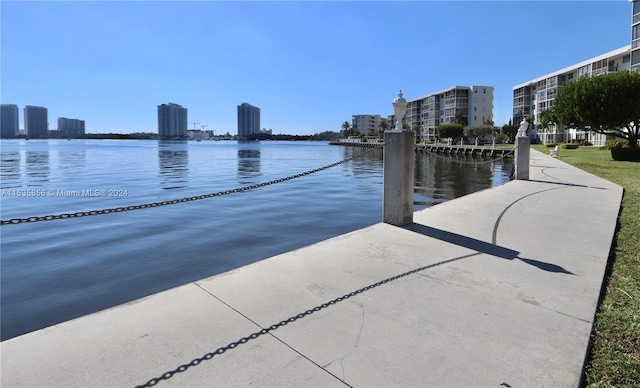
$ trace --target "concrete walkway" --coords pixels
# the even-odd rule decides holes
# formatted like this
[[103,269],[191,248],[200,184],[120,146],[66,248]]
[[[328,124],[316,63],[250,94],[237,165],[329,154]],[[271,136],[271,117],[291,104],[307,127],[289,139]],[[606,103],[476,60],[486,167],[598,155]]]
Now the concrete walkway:
[[401,228],[382,223],[136,301],[8,340],[1,343],[1,387],[183,386],[404,387],[577,387],[580,383],[590,335],[622,196],[622,188],[532,149],[530,181],[515,181],[416,212],[412,226]]

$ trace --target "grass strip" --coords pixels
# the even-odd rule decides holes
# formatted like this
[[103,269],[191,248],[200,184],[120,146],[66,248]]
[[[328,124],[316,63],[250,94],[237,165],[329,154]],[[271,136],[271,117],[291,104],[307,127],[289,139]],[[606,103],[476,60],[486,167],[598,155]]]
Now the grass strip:
[[[603,150],[598,147],[581,147],[577,149],[559,149],[559,160],[622,186],[624,190],[621,212],[619,216],[619,228],[615,237],[613,256],[610,260],[605,280],[606,289],[599,305],[591,336],[591,350],[585,370],[585,381],[588,387],[632,387],[640,385],[640,163],[614,161],[609,150]],[[550,149],[542,145],[532,145],[532,148],[547,154]]]

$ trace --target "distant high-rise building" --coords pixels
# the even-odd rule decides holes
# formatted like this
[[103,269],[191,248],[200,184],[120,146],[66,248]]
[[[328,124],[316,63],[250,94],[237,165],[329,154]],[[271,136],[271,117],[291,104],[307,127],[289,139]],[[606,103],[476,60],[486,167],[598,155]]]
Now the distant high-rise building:
[[632,0],[632,13],[631,36],[631,50],[630,54],[631,58],[631,70],[640,71],[640,0]]
[[18,106],[11,104],[1,104],[0,117],[0,136],[3,138],[10,138],[15,136],[19,134],[19,119]]
[[238,137],[241,139],[247,139],[253,136],[257,137],[260,133],[260,108],[251,105],[247,103],[243,103],[237,107],[238,117]]
[[33,106],[27,105],[24,109],[24,122],[25,134],[32,137],[37,136],[48,136],[48,113],[47,108],[38,106]]
[[74,136],[77,135],[85,135],[85,122],[84,120],[64,118],[65,117],[58,117],[58,130],[61,134]]
[[187,139],[187,109],[177,104],[170,103],[166,104],[158,105],[158,132],[161,139]]

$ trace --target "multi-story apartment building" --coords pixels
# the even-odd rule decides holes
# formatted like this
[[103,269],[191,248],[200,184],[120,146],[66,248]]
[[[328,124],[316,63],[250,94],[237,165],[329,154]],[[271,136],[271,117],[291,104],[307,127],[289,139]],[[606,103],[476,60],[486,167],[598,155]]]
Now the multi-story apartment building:
[[573,140],[577,139],[586,140],[596,145],[603,145],[606,140],[606,136],[590,132],[579,131],[575,129],[566,129],[553,125],[546,129],[539,128],[540,116],[544,111],[552,107],[558,91],[561,86],[578,78],[585,75],[595,75],[613,72],[630,70],[630,45],[598,56],[520,84],[513,87],[513,122],[515,126],[526,117],[534,118],[529,127],[529,135],[532,140],[538,140],[546,144]]
[[455,86],[445,89],[414,99],[407,101],[407,111],[402,122],[413,129],[420,128],[420,140],[433,140],[437,137],[436,129],[438,125],[442,124],[459,122],[465,125],[473,126],[482,124],[487,120],[493,120],[493,100],[494,88],[490,86],[470,86]]
[[58,117],[58,130],[61,134],[73,136],[80,135],[85,135],[85,122],[84,120],[64,118],[65,117]]
[[38,106],[33,106],[27,105],[24,109],[24,122],[25,132],[26,136],[34,137],[41,136],[48,136],[48,113],[47,108]]
[[375,133],[381,128],[381,124],[387,121],[387,119],[383,118],[379,115],[361,114],[363,115],[352,115],[352,128],[356,130],[362,134],[367,135],[371,133]]
[[260,108],[251,105],[247,103],[243,103],[237,106],[238,134],[239,139],[247,139],[251,137],[257,137],[260,133]]
[[631,58],[631,62],[630,66],[632,70],[636,71],[640,71],[640,0],[632,0],[632,11],[631,34],[631,50],[630,54]]
[[5,138],[11,138],[17,136],[19,133],[19,115],[18,106],[13,104],[1,104],[0,111],[0,137]]
[[187,109],[177,104],[171,103],[166,104],[158,105],[157,109],[158,113],[158,131],[160,139],[187,139]]
[[541,113],[552,107],[559,88],[567,82],[571,82],[585,75],[593,76],[607,73],[623,71],[640,71],[640,0],[631,0],[632,6],[631,31],[631,44],[537,78],[515,86],[513,90],[513,121],[516,125],[525,117],[533,118],[533,123],[530,123],[529,135],[531,139],[539,139],[544,144],[576,140],[586,140],[595,145],[603,145],[607,139],[605,135],[573,128],[567,128],[557,125],[552,125],[544,129],[539,127]]

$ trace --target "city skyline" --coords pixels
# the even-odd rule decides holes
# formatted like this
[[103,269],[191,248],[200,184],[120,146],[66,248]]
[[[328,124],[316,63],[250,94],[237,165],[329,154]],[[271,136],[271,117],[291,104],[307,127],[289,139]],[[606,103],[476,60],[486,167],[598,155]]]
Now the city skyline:
[[[392,113],[391,102],[401,88],[408,100],[454,85],[491,85],[495,88],[493,118],[498,126],[511,119],[513,85],[630,44],[631,3],[625,0],[604,1],[528,2],[504,1],[485,2],[433,1],[409,2],[141,2],[1,2],[0,7],[2,25],[1,96],[3,104],[46,106],[53,117],[79,117],[91,124],[86,133],[156,132],[156,118],[152,107],[159,101],[178,101],[189,108],[189,121],[199,122],[217,133],[235,133],[237,125],[236,106],[246,100],[262,108],[262,126],[284,134],[311,134],[339,128],[355,114],[378,114],[384,117]],[[22,114],[19,128],[24,129]]]

